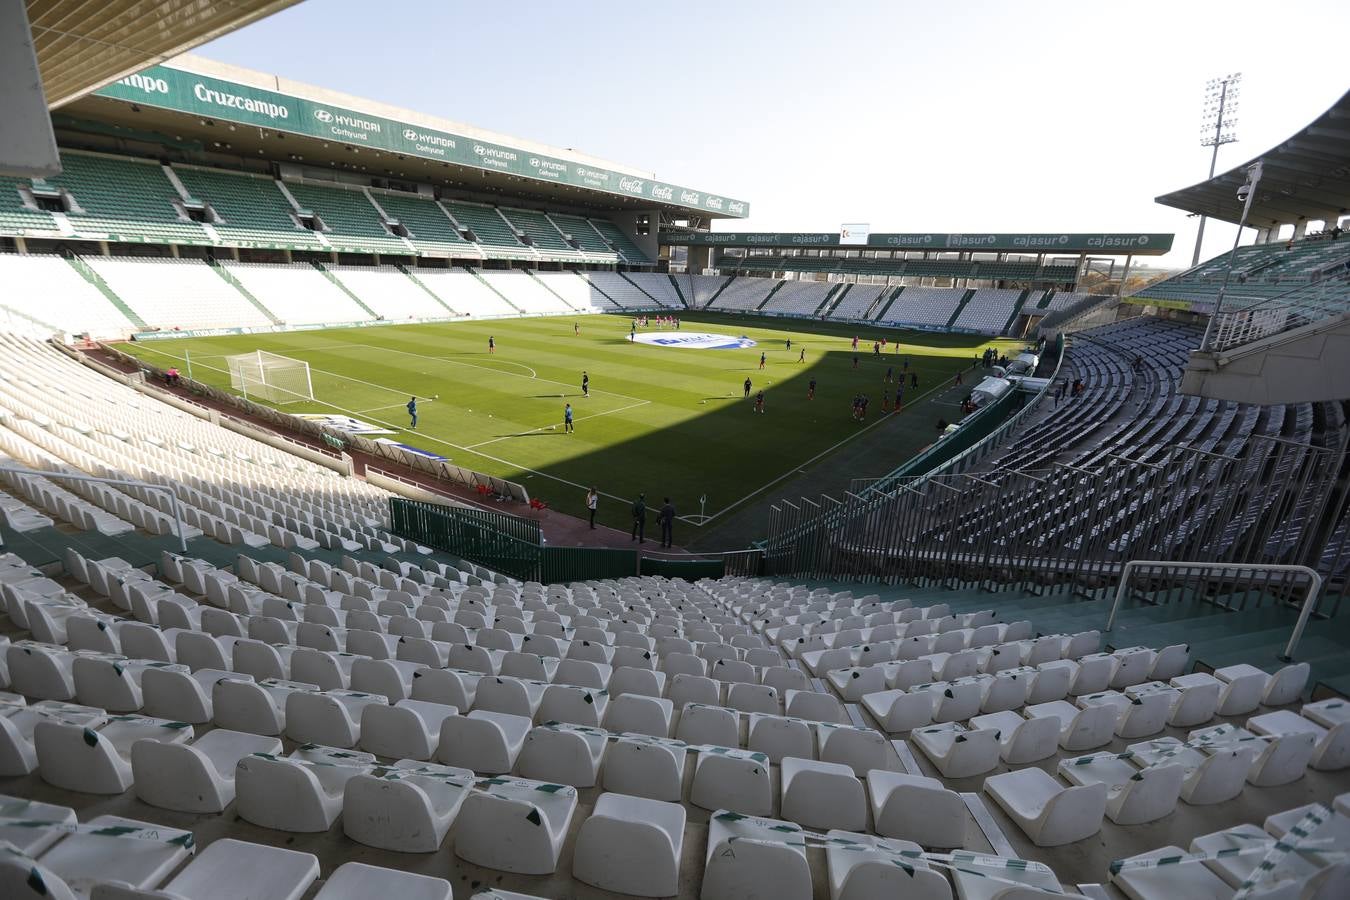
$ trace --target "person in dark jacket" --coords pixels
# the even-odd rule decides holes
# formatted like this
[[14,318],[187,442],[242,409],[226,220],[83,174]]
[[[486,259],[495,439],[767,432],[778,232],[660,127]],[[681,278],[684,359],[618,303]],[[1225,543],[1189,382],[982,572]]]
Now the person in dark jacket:
[[672,544],[673,521],[676,514],[670,498],[666,496],[658,516],[658,522],[661,528],[661,543],[663,547],[670,548]]
[[646,515],[645,494],[639,494],[638,498],[634,503],[632,507],[633,522],[632,535],[632,539],[641,543],[645,542],[645,521]]

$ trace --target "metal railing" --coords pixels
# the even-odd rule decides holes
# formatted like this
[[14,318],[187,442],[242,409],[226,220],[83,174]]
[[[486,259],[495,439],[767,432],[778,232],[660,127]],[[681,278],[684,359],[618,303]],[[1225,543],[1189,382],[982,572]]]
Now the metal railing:
[[[1293,662],[1295,652],[1309,620],[1316,610],[1324,580],[1316,570],[1304,565],[1212,563],[1160,560],[1130,560],[1123,565],[1104,631],[1111,632],[1126,594],[1131,575],[1146,570],[1154,574],[1179,570],[1189,573],[1212,573],[1218,576],[1220,581],[1233,588],[1250,579],[1241,577],[1241,573],[1249,573],[1258,577],[1265,576],[1262,584],[1251,583],[1257,591],[1270,591],[1275,588],[1280,593],[1306,586],[1306,590],[1299,615],[1280,660],[1284,662]],[[1272,575],[1299,575],[1301,579],[1291,584],[1282,577],[1277,583],[1271,579]]]
[[1206,351],[1221,351],[1248,344],[1310,324],[1350,312],[1350,268],[1343,264],[1338,270],[1311,283],[1302,284],[1269,298],[1231,298],[1227,308],[1214,314],[1214,321]]
[[166,494],[170,499],[170,503],[173,513],[175,533],[179,540],[181,550],[186,553],[188,548],[185,533],[185,525],[181,510],[181,502],[172,488],[147,482],[70,473],[14,467],[0,467],[0,472],[39,477],[47,479],[62,479],[74,481],[100,483],[123,487],[133,487]]

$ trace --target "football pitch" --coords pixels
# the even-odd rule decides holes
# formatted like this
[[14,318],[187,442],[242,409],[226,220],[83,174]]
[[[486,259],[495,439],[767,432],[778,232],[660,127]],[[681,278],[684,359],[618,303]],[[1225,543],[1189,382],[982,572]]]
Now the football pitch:
[[[858,477],[883,475],[933,441],[939,417],[953,422],[961,416],[953,400],[979,380],[970,365],[987,345],[1006,352],[1020,345],[1014,341],[810,321],[686,312],[679,333],[708,332],[755,341],[752,347],[700,349],[630,342],[631,316],[596,315],[438,323],[159,340],[121,344],[119,348],[161,368],[174,364],[197,380],[229,389],[226,356],[265,350],[309,363],[315,400],[279,406],[288,413],[344,414],[394,433],[383,436],[445,457],[459,466],[514,480],[555,509],[582,517],[586,488],[595,485],[601,493],[598,521],[626,530],[631,502],[642,492],[652,508],[671,496],[683,523],[706,527],[816,466],[828,466],[831,455],[856,441],[872,441],[868,470],[848,473]],[[906,375],[903,412],[883,417],[883,394],[896,390],[884,377]],[[871,399],[865,423],[852,418],[852,399],[861,392]],[[766,395],[763,415],[744,396],[745,378]],[[419,427],[410,431],[406,403],[413,394],[419,399]],[[573,405],[575,431],[564,433],[565,403]],[[591,377],[589,398],[580,390],[583,370]],[[963,390],[952,389],[957,372],[966,377]],[[879,357],[872,345],[883,338],[889,343]],[[669,331],[653,323],[638,335]],[[814,399],[807,398],[810,380],[818,382]]]

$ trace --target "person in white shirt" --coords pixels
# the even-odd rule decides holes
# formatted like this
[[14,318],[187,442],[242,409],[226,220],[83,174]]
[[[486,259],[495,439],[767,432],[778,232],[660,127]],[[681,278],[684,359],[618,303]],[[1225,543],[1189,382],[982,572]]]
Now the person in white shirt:
[[595,487],[591,487],[588,491],[586,497],[586,505],[589,512],[589,522],[591,531],[595,529],[595,520],[598,503],[598,492]]

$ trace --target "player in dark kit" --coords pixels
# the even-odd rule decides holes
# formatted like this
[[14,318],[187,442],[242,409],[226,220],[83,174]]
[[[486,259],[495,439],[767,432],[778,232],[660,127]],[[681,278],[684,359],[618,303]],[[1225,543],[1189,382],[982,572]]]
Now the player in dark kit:
[[584,370],[581,382],[581,388],[584,397],[589,398],[589,376]]
[[751,379],[747,377],[744,382],[744,397],[749,398],[751,393],[752,383]]
[[810,380],[808,387],[807,399],[812,400],[814,399],[816,388],[816,381],[814,378]]

